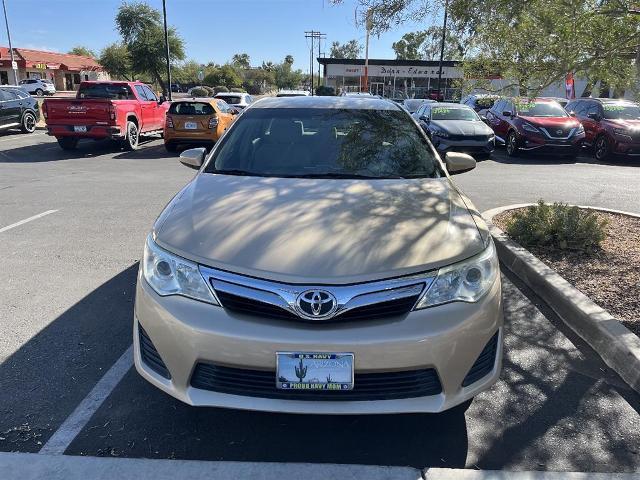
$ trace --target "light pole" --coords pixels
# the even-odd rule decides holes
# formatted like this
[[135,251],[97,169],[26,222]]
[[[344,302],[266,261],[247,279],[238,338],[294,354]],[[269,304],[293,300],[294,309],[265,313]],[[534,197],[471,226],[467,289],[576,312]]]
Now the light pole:
[[166,10],[166,0],[163,0],[163,7],[164,29],[165,40],[166,56],[166,65],[168,84],[167,92],[169,101],[173,100],[172,99],[172,91],[171,86],[172,82],[171,75],[170,58],[169,41],[167,21]]
[[447,20],[448,0],[445,0],[445,5],[443,26],[440,55],[439,64],[438,81],[437,100],[440,101],[441,85],[442,74],[443,62],[443,57],[444,53],[446,32],[447,24]]
[[18,76],[17,72],[16,63],[14,57],[10,33],[8,20],[5,1],[6,0],[2,0],[7,34],[8,39],[10,56],[12,67],[14,79],[14,84],[18,86]]

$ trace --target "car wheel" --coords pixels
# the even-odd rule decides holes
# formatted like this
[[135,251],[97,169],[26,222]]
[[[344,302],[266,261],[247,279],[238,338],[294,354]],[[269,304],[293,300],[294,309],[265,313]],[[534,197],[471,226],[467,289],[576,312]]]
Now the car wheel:
[[126,129],[127,134],[124,142],[124,146],[126,150],[131,151],[138,149],[139,137],[139,133],[138,128],[134,122],[128,121]]
[[77,146],[78,142],[78,138],[68,137],[62,137],[57,139],[59,145],[62,149],[67,151],[74,150]]
[[173,143],[165,143],[165,149],[169,152],[173,153],[177,151],[177,145]]
[[38,96],[43,96],[44,92],[42,89],[38,88],[37,90],[36,88],[35,94]]
[[507,154],[510,156],[517,156],[519,152],[518,146],[517,143],[517,138],[515,132],[511,131],[508,136],[507,139],[506,146]]
[[603,161],[608,160],[611,154],[609,143],[607,139],[603,134],[596,139],[594,146],[594,156],[597,161]]
[[34,114],[30,112],[26,112],[23,116],[21,126],[21,130],[25,133],[32,133],[35,131],[37,122]]

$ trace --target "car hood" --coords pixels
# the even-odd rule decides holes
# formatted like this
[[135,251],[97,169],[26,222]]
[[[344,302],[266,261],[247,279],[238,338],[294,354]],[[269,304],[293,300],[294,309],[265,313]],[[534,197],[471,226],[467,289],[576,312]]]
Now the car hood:
[[448,120],[434,120],[430,124],[445,131],[453,135],[489,135],[493,133],[490,127],[481,121]]
[[536,117],[520,116],[521,119],[533,125],[538,127],[549,128],[573,128],[579,126],[580,122],[576,119],[572,117]]
[[464,201],[448,178],[399,180],[356,180],[273,178],[215,175],[202,173],[196,176],[167,206],[156,222],[153,235],[160,246],[179,255],[205,265],[234,272],[283,282],[337,284],[360,282],[406,275],[430,270],[473,256],[483,249],[483,239]]

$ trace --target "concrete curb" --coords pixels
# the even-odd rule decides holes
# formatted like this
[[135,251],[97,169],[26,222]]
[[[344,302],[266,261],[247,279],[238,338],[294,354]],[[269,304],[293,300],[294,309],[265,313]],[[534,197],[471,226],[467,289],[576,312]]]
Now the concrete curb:
[[[558,314],[561,319],[596,351],[608,366],[618,373],[631,388],[640,393],[640,339],[612,316],[527,250],[512,240],[492,222],[493,217],[507,210],[529,206],[534,204],[516,204],[490,210],[483,213],[495,242],[499,257],[502,263],[534,291]],[[581,208],[626,215],[640,219],[640,215],[628,212],[579,206]]]
[[191,480],[223,480],[240,479],[263,480],[324,480],[328,479],[351,480],[362,479],[373,480],[562,480],[630,480],[639,478],[637,473],[604,473],[484,471],[460,469],[429,468],[422,471],[409,467],[371,466],[362,465],[291,463],[203,461],[183,460],[163,460],[91,457],[60,455],[44,455],[29,453],[10,453],[0,452],[0,470],[2,479],[39,480],[92,480],[135,479],[170,480],[187,478]]

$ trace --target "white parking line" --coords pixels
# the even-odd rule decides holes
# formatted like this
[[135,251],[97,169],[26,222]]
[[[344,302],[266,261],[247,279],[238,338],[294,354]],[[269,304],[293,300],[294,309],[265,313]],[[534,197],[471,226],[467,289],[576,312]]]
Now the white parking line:
[[27,223],[34,220],[38,219],[50,214],[57,212],[59,210],[50,210],[42,213],[38,214],[5,227],[0,228],[0,233],[2,233],[9,230]]
[[74,439],[82,430],[93,415],[129,370],[133,364],[133,345],[131,345],[108,371],[104,375],[89,393],[49,439],[39,452],[39,454],[62,455]]

